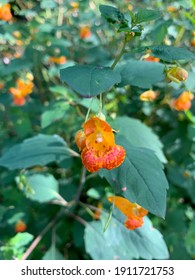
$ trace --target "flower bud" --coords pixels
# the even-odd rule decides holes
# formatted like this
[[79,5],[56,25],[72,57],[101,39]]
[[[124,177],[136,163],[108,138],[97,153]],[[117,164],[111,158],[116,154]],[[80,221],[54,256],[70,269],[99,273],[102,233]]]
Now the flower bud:
[[186,81],[188,77],[188,72],[184,69],[180,67],[175,67],[170,69],[166,72],[167,82],[171,82],[172,81],[178,83],[180,83],[182,81]]
[[150,101],[150,102],[155,100],[158,95],[158,92],[156,91],[150,90],[148,90],[144,92],[140,95],[140,100],[143,101]]

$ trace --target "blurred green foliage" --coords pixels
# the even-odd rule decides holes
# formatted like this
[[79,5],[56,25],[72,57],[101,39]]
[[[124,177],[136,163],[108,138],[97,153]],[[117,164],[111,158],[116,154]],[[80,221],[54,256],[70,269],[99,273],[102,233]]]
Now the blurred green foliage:
[[[193,0],[168,1],[108,1],[88,0],[72,1],[68,0],[46,1],[0,1],[0,5],[10,2],[12,17],[10,21],[0,20],[0,145],[1,149],[0,168],[0,259],[140,259],[195,259],[195,253],[195,160],[195,104],[194,100],[189,110],[179,111],[170,106],[171,100],[176,98],[184,91],[195,92],[195,52],[195,4]],[[116,141],[127,149],[127,157],[123,165],[111,171],[102,170],[98,173],[85,173],[74,139],[76,131],[81,128],[90,106],[92,114],[98,114],[102,94],[103,93],[103,111],[108,121],[116,131]],[[124,196],[146,208],[150,213],[145,219],[144,226],[134,231],[129,231],[123,226],[124,216],[107,202],[107,197],[114,192]],[[34,85],[32,93],[25,97],[25,104],[19,106],[15,103],[9,88],[16,89],[17,79],[31,81]],[[165,71],[174,65],[187,69],[189,75],[187,81],[177,84],[173,82],[167,84]],[[151,89],[157,92],[156,100],[146,102],[140,101],[140,95],[145,91]],[[16,226],[20,219],[27,225],[25,232],[17,232]],[[40,241],[31,251],[27,250],[32,242],[41,236]],[[100,204],[103,209],[99,221],[94,218]],[[159,61],[146,61],[149,56],[159,57]],[[93,100],[86,98],[93,96]]]

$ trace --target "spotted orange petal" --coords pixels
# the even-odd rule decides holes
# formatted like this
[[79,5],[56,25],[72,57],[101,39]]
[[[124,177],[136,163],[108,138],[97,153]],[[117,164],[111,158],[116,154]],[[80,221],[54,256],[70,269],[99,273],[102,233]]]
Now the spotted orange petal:
[[116,145],[114,146],[113,146],[109,152],[107,152],[103,158],[103,168],[105,168],[109,170],[113,169],[121,165],[123,162],[125,158],[126,154],[125,150],[122,146]]
[[124,224],[127,229],[133,230],[142,226],[144,222],[142,217],[132,216],[134,217],[128,217]]
[[13,100],[13,103],[18,106],[21,106],[25,104],[26,102],[25,98],[24,97],[20,97],[20,98],[15,97]]
[[90,149],[84,148],[84,149],[81,154],[81,157],[83,165],[84,165],[89,172],[95,172],[99,171],[102,167],[103,162],[102,158],[98,157],[96,152],[94,151],[96,150]]

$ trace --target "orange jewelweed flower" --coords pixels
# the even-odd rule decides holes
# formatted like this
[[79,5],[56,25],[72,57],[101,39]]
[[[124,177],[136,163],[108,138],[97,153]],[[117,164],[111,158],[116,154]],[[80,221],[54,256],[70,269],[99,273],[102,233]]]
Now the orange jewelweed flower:
[[90,28],[89,26],[82,26],[81,28],[80,26],[79,34],[80,38],[85,39],[91,37],[91,33]]
[[177,10],[177,8],[173,6],[168,6],[166,10],[168,11],[166,12],[176,12]]
[[127,218],[124,224],[127,229],[133,230],[142,226],[144,222],[143,217],[147,215],[148,213],[148,211],[136,203],[133,203],[126,199],[122,197],[118,196],[110,196],[112,197],[108,197],[108,201],[114,204]]
[[16,223],[15,227],[15,231],[18,232],[24,232],[25,231],[27,227],[25,223],[21,220],[20,220]]
[[148,90],[144,92],[140,95],[140,100],[143,101],[154,101],[158,95],[158,92],[156,91],[150,90]]
[[4,88],[4,84],[1,80],[0,82],[0,89],[3,89]]
[[143,59],[150,62],[158,62],[161,60],[159,58],[152,56],[151,56],[147,54],[145,58]]
[[182,81],[186,81],[188,77],[188,72],[184,69],[180,67],[176,66],[178,67],[174,67],[170,69],[166,72],[167,82],[171,82],[172,81],[178,83],[180,83]]
[[192,39],[190,42],[190,46],[195,47],[195,39]]
[[133,10],[133,6],[130,4],[128,4],[127,8],[130,12],[131,11]]
[[170,103],[171,108],[176,109],[174,110],[182,111],[189,110],[192,104],[191,101],[194,97],[192,93],[188,91],[184,91],[177,99],[172,99]]
[[94,172],[98,171],[102,168],[106,168],[106,169],[110,170],[119,166],[123,163],[126,153],[124,148],[120,146],[115,144],[114,134],[112,129],[110,125],[106,122],[97,117],[93,117],[86,121],[83,126],[83,130],[79,130],[76,134],[75,141],[78,147],[81,151],[81,158],[83,164],[89,172]]
[[49,60],[50,62],[58,64],[65,64],[67,60],[65,56],[62,56],[58,57],[50,57]]
[[97,205],[97,208],[94,213],[94,218],[95,220],[99,220],[101,218],[101,214],[103,207],[102,203],[99,201]]
[[75,9],[78,9],[79,7],[79,3],[77,2],[70,2],[70,6]]
[[14,30],[12,34],[15,38],[19,39],[23,36],[22,35],[20,31],[16,30],[15,31]]
[[10,9],[10,5],[8,2],[7,4],[1,5],[0,8],[0,20],[6,21],[10,21],[12,19],[12,15]]
[[33,85],[32,81],[24,81],[24,80],[19,78],[16,82],[16,86],[15,88],[13,87],[10,88],[9,91],[13,96],[13,100],[14,104],[20,106],[25,104],[25,97],[30,94],[31,94],[33,89],[34,83]]

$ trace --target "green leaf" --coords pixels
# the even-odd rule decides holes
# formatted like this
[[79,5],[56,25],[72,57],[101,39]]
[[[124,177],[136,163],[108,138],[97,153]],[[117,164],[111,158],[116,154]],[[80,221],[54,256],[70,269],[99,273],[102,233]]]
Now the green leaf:
[[195,58],[195,54],[185,48],[181,48],[171,46],[159,45],[157,46],[148,47],[150,48],[154,56],[166,61],[170,62],[176,60],[187,60],[185,61],[194,60]]
[[3,76],[11,74],[15,72],[17,72],[24,69],[29,69],[32,65],[32,61],[31,61],[26,58],[21,58],[19,59],[15,59],[11,60],[11,62],[7,65],[0,65],[0,75]]
[[100,12],[102,17],[106,19],[107,21],[108,22],[112,24],[118,28],[121,29],[125,28],[129,28],[128,20],[125,17],[123,13],[122,13],[116,8],[112,6],[104,5],[100,5],[99,8]]
[[62,101],[58,101],[53,104],[49,105],[47,109],[41,116],[41,127],[44,128],[57,121],[61,119],[65,116],[67,109],[68,111],[69,106],[68,104],[64,102],[64,100]]
[[185,237],[185,245],[187,250],[190,255],[194,257],[195,255],[195,221],[192,221],[190,225],[187,233]]
[[85,229],[85,233],[84,237],[86,250],[91,256],[94,260],[114,260],[118,259],[125,260],[136,259],[140,258],[145,259],[167,259],[169,256],[166,245],[164,241],[160,232],[152,227],[150,220],[146,216],[144,224],[141,228],[131,231],[125,228],[122,221],[126,218],[120,219],[118,215],[112,218],[108,227],[104,233],[103,228],[105,224],[106,218],[105,213],[100,221],[94,221],[88,224]]
[[141,9],[135,14],[134,23],[136,24],[143,23],[141,22],[146,22],[157,19],[157,18],[161,17],[161,15],[160,11],[154,10],[145,9]]
[[79,103],[77,104],[83,105],[81,106],[88,108],[86,109],[90,108],[90,110],[94,112],[98,112],[99,108],[100,108],[100,104],[99,99],[96,99],[92,98],[94,99],[89,98],[85,99],[87,98],[83,98],[77,102]]
[[194,204],[195,202],[195,187],[194,189],[195,183],[195,177],[194,177],[192,172],[185,167],[183,167],[176,165],[169,165],[167,168],[167,174],[169,182],[186,190],[186,191]]
[[97,199],[97,200],[101,198],[100,193],[98,192],[99,191],[94,188],[91,188],[86,192],[87,196],[91,197],[89,198]]
[[23,247],[27,245],[28,243],[32,241],[33,237],[34,236],[29,233],[25,232],[26,233],[17,233],[14,237],[9,240],[8,244],[12,247],[14,247],[14,249],[18,249]]
[[70,157],[70,153],[66,143],[60,136],[56,135],[46,135],[41,134],[25,140],[20,144],[15,145],[11,148],[6,151],[5,152],[0,159],[0,165],[8,168],[12,170],[17,169],[26,168],[38,165],[43,166],[51,162],[56,161],[60,161]]
[[66,96],[65,97],[68,95],[68,91],[67,88],[63,87],[65,86],[56,85],[56,86],[49,87],[49,90],[54,93],[56,93],[62,96],[62,97]]
[[149,35],[151,38],[153,43],[155,44],[159,44],[163,43],[163,42],[168,31],[168,27],[172,24],[172,21],[171,20],[165,21],[163,20],[159,22],[155,24],[155,25],[151,31]]
[[23,220],[24,222],[25,213],[23,212],[16,212],[18,213],[14,213],[12,217],[11,215],[11,218],[7,219],[7,223],[11,225],[12,225],[16,224],[19,220]]
[[9,2],[9,0],[0,0],[0,4],[5,4]]
[[59,189],[58,182],[54,177],[53,175],[49,174],[34,174],[30,175],[27,175],[26,177],[28,186],[31,188],[31,192],[28,192],[28,198],[30,198],[32,200],[37,201],[41,203],[43,202],[47,202],[51,200],[59,197],[58,193]]
[[43,260],[64,260],[64,257],[63,256],[53,244],[44,255],[42,259]]
[[136,61],[132,60],[123,65],[119,66],[117,71],[120,73],[121,77],[121,83],[118,85],[122,87],[129,84],[129,85],[136,86],[138,87],[147,89],[152,87],[152,85],[154,85],[160,81],[164,79],[164,73],[163,75],[164,68],[163,64],[159,63],[150,62],[144,61]]
[[16,131],[18,135],[22,138],[28,135],[32,134],[32,125],[29,117],[25,115],[24,116],[18,117],[15,119],[13,121],[14,126]]
[[141,148],[131,146],[130,142],[123,137],[121,135],[120,137],[116,137],[117,143],[124,147],[126,151],[126,158],[122,165],[115,169],[111,170],[102,169],[99,173],[101,177],[105,177],[108,182],[114,189],[115,193],[122,193],[123,196],[131,201],[137,203],[146,209],[150,212],[156,215],[164,218],[166,209],[166,189],[168,188],[168,184],[166,178],[162,169],[162,165],[152,150]]
[[119,74],[113,71],[111,68],[107,67],[102,67],[86,65],[76,65],[74,66],[68,67],[60,70],[60,72],[61,80],[68,84],[71,88],[81,95],[85,97],[90,97],[98,95],[108,90],[114,85],[120,82],[121,78]]
[[153,132],[151,128],[148,127],[140,121],[139,120],[127,117],[117,117],[112,123],[112,127],[120,131],[120,135],[123,135],[133,146],[147,148],[153,150],[161,162],[166,163],[167,161],[164,155],[162,150],[163,146],[160,140],[157,135]]
[[57,7],[57,3],[56,3],[52,0],[42,0],[40,6],[42,9],[52,9]]
[[1,222],[6,211],[6,207],[1,205],[0,206],[0,222]]
[[189,139],[190,140],[194,142],[195,142],[195,124],[189,124],[187,128],[187,135]]

